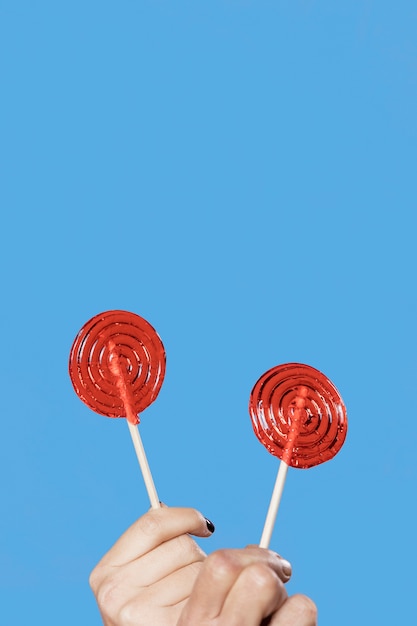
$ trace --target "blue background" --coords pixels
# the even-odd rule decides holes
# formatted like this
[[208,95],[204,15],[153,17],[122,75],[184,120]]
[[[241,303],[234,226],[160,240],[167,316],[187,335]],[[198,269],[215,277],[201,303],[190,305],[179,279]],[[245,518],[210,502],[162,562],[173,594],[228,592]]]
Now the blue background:
[[217,525],[215,536],[201,543],[207,551],[258,542],[279,463],[254,438],[247,409],[250,390],[261,373],[279,363],[298,360],[322,370],[339,388],[349,411],[348,441],[335,460],[307,471],[290,469],[271,545],[294,564],[290,591],[307,593],[318,603],[321,626],[414,624],[416,540],[416,306],[417,9],[414,2],[294,0],[93,1],[0,0],[1,99],[0,103],[1,239],[1,392],[2,396],[0,564],[1,622],[7,626],[101,624],[87,581],[90,570],[115,540],[149,505],[126,425],[94,414],[74,394],[67,372],[68,351],[77,332],[90,317],[106,309],[123,308],[145,317],[158,330],[167,350],[167,375],[158,399],[142,416],[141,431],[159,494],[166,504],[197,507]]

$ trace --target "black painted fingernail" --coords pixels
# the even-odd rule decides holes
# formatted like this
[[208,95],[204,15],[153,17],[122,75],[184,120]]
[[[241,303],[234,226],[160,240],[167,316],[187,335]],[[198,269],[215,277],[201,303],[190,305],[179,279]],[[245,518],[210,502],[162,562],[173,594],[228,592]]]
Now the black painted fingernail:
[[215,527],[214,525],[209,519],[205,518],[206,524],[208,529],[210,533],[213,533],[215,531]]

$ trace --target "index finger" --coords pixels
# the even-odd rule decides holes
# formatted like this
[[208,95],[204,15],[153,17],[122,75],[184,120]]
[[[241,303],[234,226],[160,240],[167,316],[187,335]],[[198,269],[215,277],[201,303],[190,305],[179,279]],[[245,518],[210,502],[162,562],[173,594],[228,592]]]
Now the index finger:
[[139,518],[117,541],[102,559],[99,566],[107,565],[120,566],[131,562],[151,551],[161,544],[180,535],[191,534],[202,537],[206,537],[212,534],[206,519],[199,511],[191,508],[164,507],[156,509],[152,509]]

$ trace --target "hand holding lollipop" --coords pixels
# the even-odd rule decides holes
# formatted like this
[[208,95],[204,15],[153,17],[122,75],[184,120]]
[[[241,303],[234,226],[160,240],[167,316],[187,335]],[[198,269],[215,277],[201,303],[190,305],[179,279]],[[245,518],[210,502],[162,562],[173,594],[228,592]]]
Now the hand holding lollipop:
[[126,417],[128,425],[150,500],[153,508],[160,508],[159,500],[137,426],[139,422],[139,414],[156,399],[164,379],[166,358],[164,347],[160,338],[152,326],[140,316],[126,311],[115,310],[102,313],[89,320],[78,333],[70,352],[69,372],[74,389],[81,400],[97,413],[109,417]]
[[334,457],[341,448],[345,440],[347,431],[347,417],[345,407],[338,391],[326,376],[314,368],[303,364],[291,363],[274,367],[261,376],[252,390],[249,403],[249,410],[255,434],[270,453],[281,459],[277,477],[259,547],[268,548],[281,498],[288,467],[309,468],[322,463]]

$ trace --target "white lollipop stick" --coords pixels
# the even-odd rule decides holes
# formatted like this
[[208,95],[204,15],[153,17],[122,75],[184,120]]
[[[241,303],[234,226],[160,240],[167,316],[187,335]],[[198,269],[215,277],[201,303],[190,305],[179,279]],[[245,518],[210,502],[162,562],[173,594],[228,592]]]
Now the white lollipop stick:
[[308,391],[306,387],[303,386],[298,390],[298,394],[295,400],[295,407],[287,444],[284,451],[283,457],[280,463],[276,480],[271,499],[263,531],[259,546],[263,548],[268,548],[269,546],[281,499],[290,460],[300,429],[300,423],[305,405]]
[[116,384],[125,409],[126,418],[137,457],[151,504],[152,509],[160,508],[160,503],[155,486],[138,428],[136,425],[137,419],[137,415],[132,407],[132,403],[129,398],[128,390],[119,358],[114,342],[110,340],[109,345],[111,358],[109,362],[109,367],[116,379]]
[[142,441],[140,435],[138,427],[134,425],[127,419],[127,422],[137,457],[140,466],[151,505],[152,509],[160,508],[160,503],[153,479],[147,459]]
[[282,495],[286,477],[288,468],[288,464],[281,460],[279,467],[275,484],[272,495],[261,538],[259,546],[262,548],[268,548],[270,543]]

